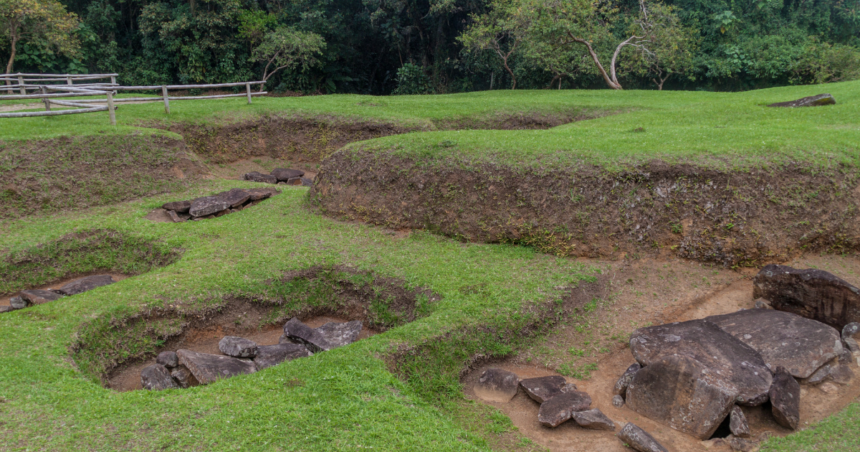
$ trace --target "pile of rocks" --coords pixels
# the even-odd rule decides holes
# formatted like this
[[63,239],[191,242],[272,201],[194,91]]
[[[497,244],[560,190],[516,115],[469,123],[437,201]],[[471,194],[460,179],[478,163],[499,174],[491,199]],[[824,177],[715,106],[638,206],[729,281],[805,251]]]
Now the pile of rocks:
[[[475,388],[476,394],[483,398],[504,403],[509,401],[522,389],[528,397],[540,405],[538,413],[538,420],[544,427],[555,428],[571,419],[582,428],[598,430],[615,431],[616,426],[614,422],[597,408],[590,408],[592,400],[588,394],[578,390],[575,384],[568,383],[564,377],[558,375],[524,379],[520,379],[515,373],[500,368],[489,368],[482,373]],[[649,433],[629,422],[617,435],[621,440],[635,449],[642,451],[666,451]]]
[[273,188],[261,188],[247,189],[235,188],[230,190],[213,195],[184,201],[177,201],[164,204],[162,208],[166,210],[172,222],[183,222],[189,220],[199,220],[213,218],[236,212],[256,204],[263,200],[281,192]]
[[156,359],[156,364],[145,367],[141,373],[141,381],[143,389],[156,390],[183,388],[212,383],[217,380],[243,374],[249,374],[278,364],[282,362],[304,357],[350,344],[358,340],[362,327],[362,321],[354,321],[341,323],[330,322],[316,329],[309,327],[294,317],[284,325],[284,333],[276,345],[259,345],[252,341],[241,337],[229,336],[222,338],[219,342],[219,349],[224,355],[201,353],[188,350],[166,351],[159,354]]
[[860,290],[828,273],[817,270],[800,270],[772,265],[764,268],[755,278],[755,294],[759,308],[695,320],[637,329],[631,336],[630,347],[636,363],[630,366],[616,384],[613,402],[617,407],[625,404],[638,413],[703,440],[708,440],[729,415],[730,430],[736,441],[742,443],[752,435],[741,406],[757,406],[769,401],[775,422],[786,428],[796,429],[800,421],[800,384],[820,384],[826,381],[847,385],[854,376],[850,366],[859,336]]
[[94,275],[74,280],[57,289],[34,289],[22,291],[19,295],[10,299],[10,306],[0,306],[0,313],[9,312],[16,310],[25,308],[29,306],[42,304],[56,300],[65,296],[75,295],[81,293],[103,286],[111,284],[114,282],[111,275]]
[[276,168],[270,174],[266,174],[255,171],[254,172],[246,173],[243,177],[244,180],[258,182],[273,184],[302,185],[305,186],[313,186],[313,180],[303,177],[305,175],[304,171],[292,169]]

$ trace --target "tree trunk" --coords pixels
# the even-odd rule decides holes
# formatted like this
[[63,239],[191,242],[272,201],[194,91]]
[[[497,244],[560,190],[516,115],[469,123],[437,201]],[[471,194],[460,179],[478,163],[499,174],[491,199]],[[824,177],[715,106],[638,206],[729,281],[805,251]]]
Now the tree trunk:
[[[14,60],[16,56],[16,49],[17,37],[14,33],[11,40],[11,48],[10,57],[7,63],[6,70],[5,74],[11,74],[12,68],[13,70]],[[11,86],[11,81],[7,77],[6,82],[6,86]],[[13,94],[13,89],[9,87],[8,92],[9,94]]]
[[510,75],[512,79],[512,84],[511,88],[513,91],[516,87],[516,83],[517,83],[515,76],[513,72],[509,67],[507,61],[508,61],[508,57],[507,56],[503,58],[503,63],[504,67]]
[[607,85],[612,89],[621,90],[624,88],[615,80],[613,80],[614,76],[614,66],[613,69],[613,77],[611,78],[600,62],[599,58],[589,42],[581,38],[575,37],[569,31],[568,34],[572,41],[582,44],[586,47],[593,61],[597,67]]

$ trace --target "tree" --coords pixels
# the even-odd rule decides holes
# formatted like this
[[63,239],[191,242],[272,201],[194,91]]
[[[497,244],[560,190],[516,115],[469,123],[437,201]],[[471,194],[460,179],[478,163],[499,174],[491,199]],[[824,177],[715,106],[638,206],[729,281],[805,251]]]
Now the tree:
[[515,89],[517,81],[514,73],[509,64],[510,57],[515,53],[525,37],[528,29],[528,22],[516,0],[496,0],[490,4],[490,11],[484,14],[472,17],[473,23],[457,38],[463,45],[465,51],[485,50],[490,49],[499,56],[506,71],[510,74],[512,81],[511,89]]
[[[260,45],[255,48],[252,56],[252,60],[266,63],[263,72],[262,81],[266,82],[271,76],[282,69],[292,69],[300,65],[304,71],[320,63],[316,56],[321,54],[326,46],[324,39],[316,33],[298,31],[291,27],[280,27],[265,34]],[[265,82],[260,87],[260,92],[265,88]]]
[[77,15],[66,11],[65,6],[56,0],[0,0],[0,32],[9,43],[10,49],[5,74],[12,73],[17,52],[18,44],[25,41],[49,49],[54,49],[61,53],[72,55],[79,49],[80,44],[74,33],[78,25]]
[[646,33],[649,37],[648,43],[635,48],[634,58],[630,65],[636,73],[648,77],[661,91],[666,80],[674,74],[682,74],[687,72],[692,68],[695,51],[698,45],[697,32],[694,28],[682,26],[678,17],[674,12],[674,8],[660,3],[654,3],[649,6],[647,23],[633,23],[630,31],[631,35],[639,32],[644,25],[649,27]]

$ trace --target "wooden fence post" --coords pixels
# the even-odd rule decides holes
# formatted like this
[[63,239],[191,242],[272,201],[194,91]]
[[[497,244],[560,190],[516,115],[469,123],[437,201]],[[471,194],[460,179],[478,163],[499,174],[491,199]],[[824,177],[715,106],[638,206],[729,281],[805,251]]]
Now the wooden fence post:
[[251,104],[252,102],[251,90],[250,83],[246,83],[246,89],[248,104]]
[[[48,98],[43,98],[43,103],[44,101],[46,111],[51,111],[50,102]],[[40,90],[42,94],[47,94],[47,90],[45,86],[41,84],[40,89]]]
[[170,111],[168,93],[167,89],[165,85],[162,85],[161,87],[164,105],[165,109],[165,113],[169,115]]
[[107,102],[111,125],[114,126],[116,125],[116,121],[114,108],[113,97],[113,92],[111,91],[107,91]]
[[110,78],[112,86],[113,85],[117,84],[116,83],[116,76],[111,76]]
[[22,95],[26,95],[26,90],[24,86],[24,81],[23,76],[19,75],[18,77],[18,81],[20,86],[20,94]]
[[70,76],[68,76],[66,77],[67,85],[71,85],[73,84],[72,80]]

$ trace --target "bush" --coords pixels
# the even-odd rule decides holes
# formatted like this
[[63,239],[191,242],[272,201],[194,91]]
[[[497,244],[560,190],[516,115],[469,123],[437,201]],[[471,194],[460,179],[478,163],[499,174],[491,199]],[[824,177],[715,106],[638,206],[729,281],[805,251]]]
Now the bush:
[[431,86],[428,78],[421,67],[412,63],[407,63],[397,70],[397,87],[392,94],[429,94],[435,92]]

